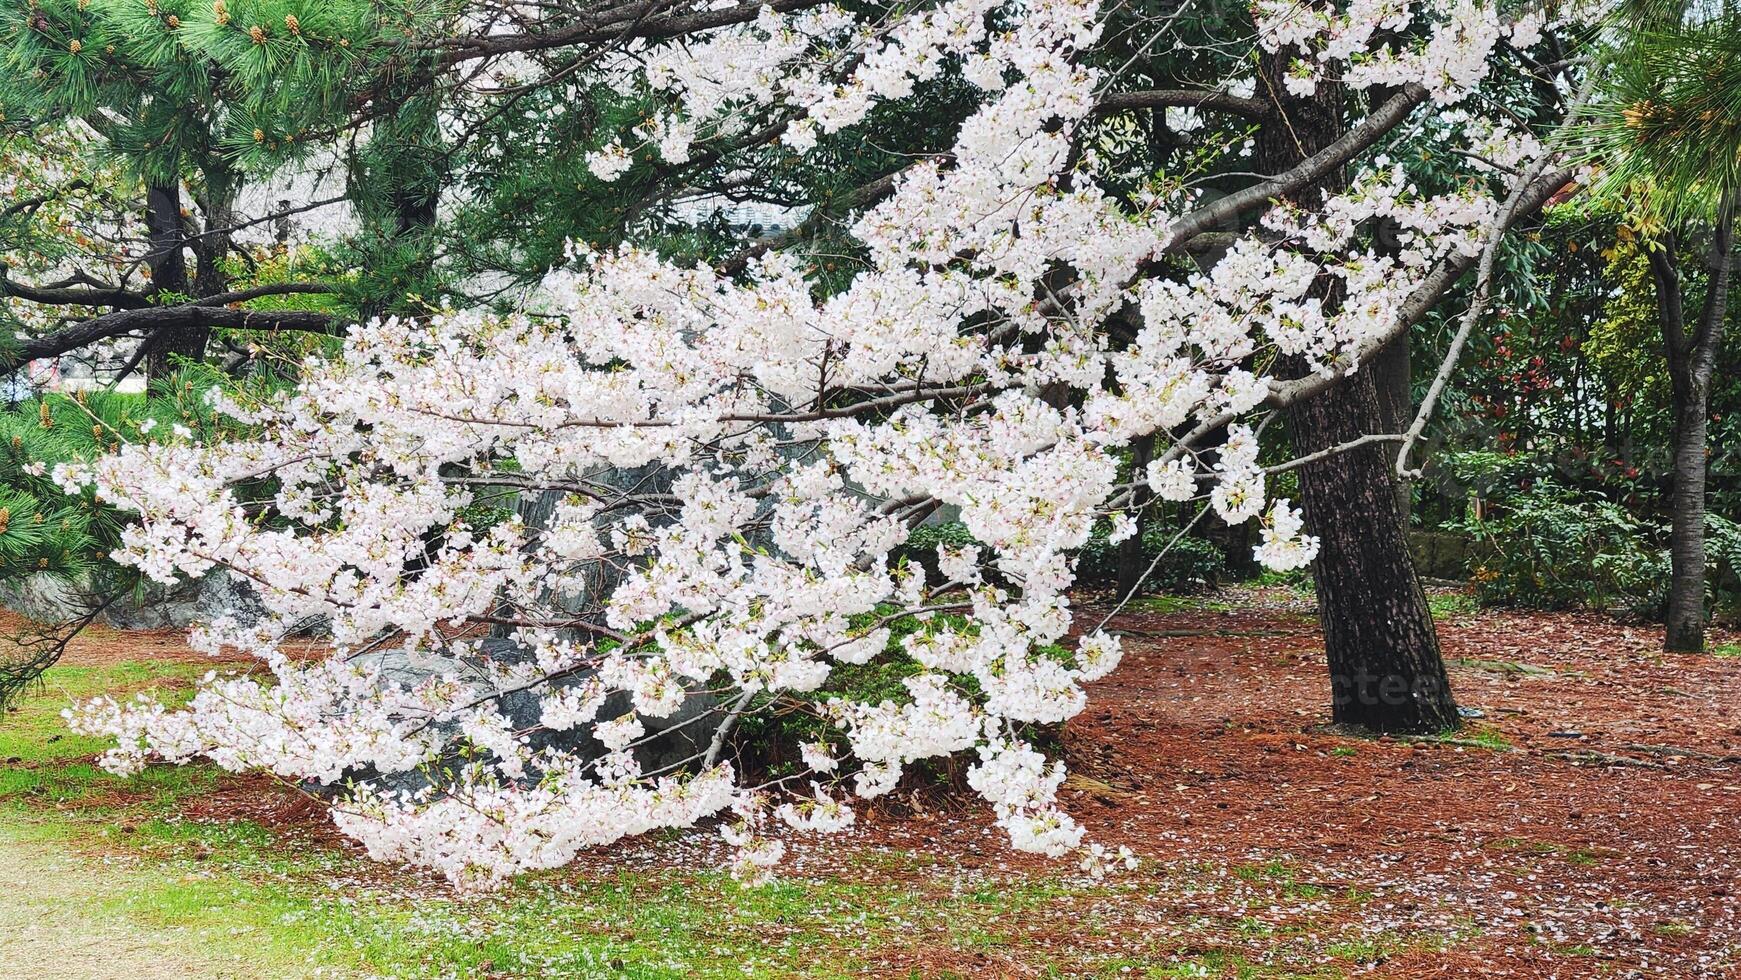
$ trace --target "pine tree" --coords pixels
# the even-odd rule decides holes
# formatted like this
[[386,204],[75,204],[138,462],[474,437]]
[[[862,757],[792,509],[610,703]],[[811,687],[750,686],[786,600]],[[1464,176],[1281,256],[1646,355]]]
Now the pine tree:
[[[1670,387],[1674,423],[1670,547],[1671,571],[1664,647],[1671,651],[1703,651],[1707,618],[1706,487],[1711,377],[1725,333],[1731,285],[1736,266],[1735,213],[1741,198],[1741,15],[1729,7],[1647,2],[1626,9],[1601,123],[1589,133],[1595,158],[1603,169],[1602,190],[1624,206],[1644,235]],[[1702,239],[1703,268],[1689,270],[1681,258],[1688,238]]]

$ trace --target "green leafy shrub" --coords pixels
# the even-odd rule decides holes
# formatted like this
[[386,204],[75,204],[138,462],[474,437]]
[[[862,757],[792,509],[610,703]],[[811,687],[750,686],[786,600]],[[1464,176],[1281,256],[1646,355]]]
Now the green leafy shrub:
[[1447,525],[1447,529],[1468,535],[1471,541],[1469,569],[1477,600],[1484,605],[1549,609],[1622,607],[1645,616],[1660,616],[1667,597],[1668,557],[1660,545],[1663,528],[1643,521],[1611,501],[1560,484],[1544,472],[1536,459],[1476,451],[1451,458],[1459,480],[1481,494],[1485,507]]
[[1717,514],[1707,514],[1707,555],[1709,566],[1709,580],[1714,608],[1718,614],[1733,618],[1741,618],[1741,524]]
[[[1141,593],[1190,593],[1213,587],[1228,573],[1227,559],[1218,547],[1207,541],[1187,535],[1174,540],[1178,529],[1152,526],[1145,529],[1142,536],[1142,568],[1147,569],[1152,562],[1155,566],[1141,585]],[[1108,542],[1108,526],[1103,521],[1094,530],[1081,552],[1077,570],[1077,583],[1091,587],[1111,587],[1117,584],[1120,545]]]
[[[1591,491],[1568,487],[1554,479],[1538,459],[1490,452],[1460,453],[1449,460],[1459,480],[1482,496],[1485,514],[1470,514],[1445,528],[1470,536],[1469,572],[1482,605],[1551,609],[1622,609],[1659,621],[1665,613],[1671,565],[1666,524],[1640,518],[1625,507]],[[1708,583],[1714,608],[1732,613],[1741,609],[1741,526],[1721,515],[1709,514],[1707,531]]]
[[979,544],[961,521],[948,521],[922,525],[912,531],[907,540],[893,551],[890,557],[892,562],[904,561],[923,566],[933,578],[937,572],[937,548],[942,547],[956,549]]
[[1495,502],[1491,517],[1468,517],[1456,527],[1470,535],[1476,545],[1470,574],[1481,604],[1547,609],[1624,607],[1646,616],[1660,615],[1667,596],[1668,554],[1656,544],[1662,529],[1641,522],[1621,507],[1545,480],[1534,483],[1529,490],[1507,495]]

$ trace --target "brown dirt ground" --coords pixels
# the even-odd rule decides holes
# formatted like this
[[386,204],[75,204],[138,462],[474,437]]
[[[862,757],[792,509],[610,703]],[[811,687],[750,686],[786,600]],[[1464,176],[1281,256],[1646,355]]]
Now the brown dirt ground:
[[[1066,739],[1073,758],[1130,797],[1082,810],[1101,839],[1140,841],[1139,851],[1165,861],[1288,860],[1314,881],[1373,892],[1357,912],[1366,922],[1405,932],[1479,929],[1452,949],[1405,952],[1377,965],[1379,976],[1586,975],[1600,962],[1670,977],[1715,972],[1741,954],[1736,898],[1741,877],[1741,661],[1661,655],[1657,632],[1587,615],[1489,614],[1454,619],[1440,628],[1459,702],[1485,714],[1470,724],[1476,733],[1496,733],[1515,749],[1351,739],[1327,729],[1321,641],[1313,621],[1287,611],[1124,616],[1125,629],[1169,634],[1135,644]],[[1570,950],[1585,962],[1567,967],[1556,954]]]
[[[217,658],[187,646],[187,631],[175,629],[123,630],[97,624],[84,629],[70,641],[59,663],[70,666],[100,666],[139,661],[255,665],[257,660],[239,651],[227,651]],[[38,628],[31,621],[11,610],[0,609],[0,637],[30,635]],[[313,642],[305,644],[292,644],[286,649],[302,655],[314,656],[329,648]]]
[[[1440,632],[1460,704],[1481,712],[1461,741],[1368,739],[1330,729],[1321,639],[1308,607],[1280,592],[1233,595],[1230,609],[1124,613],[1112,624],[1126,634],[1124,664],[1095,688],[1087,711],[1069,725],[1063,742],[1074,772],[1065,801],[1098,841],[1132,847],[1146,863],[1122,884],[1065,889],[1001,923],[1009,941],[989,950],[952,941],[947,923],[924,923],[872,963],[874,972],[904,975],[1030,976],[1052,969],[1101,968],[1121,955],[1140,965],[1183,959],[1301,972],[1317,969],[1384,977],[1741,977],[1741,659],[1661,654],[1658,630],[1588,614],[1483,613],[1448,617]],[[917,798],[912,805],[877,812],[849,837],[797,848],[791,874],[839,874],[843,844],[858,856],[850,875],[943,892],[1056,877],[1060,865],[1014,854],[991,833],[979,807]],[[198,818],[248,817],[299,835],[327,837],[318,807],[264,779],[244,779],[198,803]],[[188,656],[176,635],[95,630],[67,659]],[[696,838],[615,848],[583,860],[574,874],[683,862],[712,849]]]

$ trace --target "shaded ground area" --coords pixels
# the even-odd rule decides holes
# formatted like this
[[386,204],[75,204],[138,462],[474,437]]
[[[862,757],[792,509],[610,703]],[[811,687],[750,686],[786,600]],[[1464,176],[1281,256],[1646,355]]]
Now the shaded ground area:
[[[243,654],[216,658],[188,647],[186,631],[173,629],[123,630],[94,623],[73,637],[59,663],[68,666],[86,668],[135,663],[212,665],[224,662],[235,667],[252,667],[258,662]],[[32,632],[29,620],[8,609],[0,608],[0,638],[13,637]],[[315,656],[330,648],[311,641],[306,644],[288,644],[287,652]],[[0,643],[12,642],[0,639]]]
[[[263,779],[152,770],[147,787],[49,777],[0,781],[0,821],[29,821],[46,808],[72,828],[65,846],[146,855],[185,880],[218,878],[267,895],[300,923],[295,941],[319,944],[346,969],[402,975],[530,976],[711,975],[1433,977],[1741,976],[1741,658],[1661,656],[1656,631],[1595,616],[1472,613],[1457,594],[1434,597],[1460,702],[1482,713],[1455,740],[1369,740],[1329,729],[1321,642],[1304,600],[1282,589],[1190,603],[1161,602],[1119,616],[1127,656],[1064,736],[1073,771],[1067,803],[1102,842],[1129,845],[1146,859],[1140,871],[1094,884],[1069,868],[1012,854],[976,808],[920,796],[887,804],[850,835],[798,847],[783,885],[746,891],[712,873],[724,852],[704,831],[612,849],[484,900],[456,900],[436,882],[354,860],[304,799]],[[104,670],[104,684],[181,684],[190,673],[133,677],[116,659],[127,634],[72,650],[65,671]]]

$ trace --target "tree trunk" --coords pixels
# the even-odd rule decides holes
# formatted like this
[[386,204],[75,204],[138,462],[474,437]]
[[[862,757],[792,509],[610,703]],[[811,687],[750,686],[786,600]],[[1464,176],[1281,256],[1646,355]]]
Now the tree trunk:
[[1670,550],[1671,570],[1666,620],[1665,649],[1672,652],[1699,652],[1705,649],[1705,581],[1706,559],[1705,538],[1706,432],[1708,408],[1704,392],[1689,393],[1685,400],[1677,390],[1675,398],[1674,453]]
[[[1392,449],[1380,444],[1332,456],[1300,469],[1301,507],[1309,531],[1322,542],[1313,569],[1331,681],[1333,721],[1375,731],[1429,733],[1455,728],[1460,724],[1426,599],[1410,557],[1393,474]],[[1283,81],[1292,53],[1284,51],[1262,57],[1259,93],[1273,100],[1280,124],[1263,127],[1257,135],[1256,166],[1264,172],[1277,173],[1333,142],[1344,131],[1342,88],[1331,81],[1320,82],[1310,97],[1289,94]],[[1363,369],[1322,395],[1292,406],[1285,415],[1296,454],[1311,454],[1384,428],[1373,371]],[[1338,170],[1299,195],[1308,207],[1345,184],[1346,176]],[[1317,288],[1329,313],[1339,298],[1332,278],[1321,276]]]
[[370,165],[350,175],[365,234],[382,247],[387,268],[365,278],[376,283],[381,292],[359,303],[359,318],[365,321],[407,308],[408,296],[422,291],[435,264],[434,239],[442,188],[447,184],[449,160],[439,119],[439,96],[428,80],[407,77],[391,80],[383,97],[398,108],[393,118],[375,126],[370,140]]
[[[1412,422],[1414,407],[1412,401],[1412,365],[1409,338],[1406,333],[1380,350],[1370,366],[1374,376],[1382,433],[1402,434]],[[1396,504],[1400,519],[1406,529],[1410,518],[1412,494],[1409,482],[1393,474]]]
[[1728,290],[1735,261],[1733,223],[1736,196],[1732,191],[1720,205],[1707,255],[1707,283],[1700,318],[1691,335],[1686,329],[1675,236],[1665,233],[1648,253],[1658,299],[1659,320],[1670,377],[1674,416],[1673,484],[1671,493],[1670,584],[1666,614],[1665,649],[1671,652],[1699,652],[1705,649],[1706,551],[1705,547],[1708,401],[1710,382],[1726,316]]
[[[152,273],[154,293],[175,295],[161,297],[160,302],[185,302],[190,293],[184,250],[188,241],[181,212],[181,191],[179,183],[152,184],[147,190],[147,222],[152,250],[145,259]],[[172,373],[174,357],[198,357],[203,355],[208,329],[201,327],[169,327],[151,334],[142,341],[146,348],[144,363],[147,379],[154,382]]]
[[[1300,469],[1301,507],[1309,532],[1320,536],[1320,550],[1313,569],[1331,679],[1333,721],[1375,731],[1429,733],[1455,728],[1459,719],[1425,596],[1408,553],[1405,528],[1397,512],[1391,448],[1380,443],[1337,455]],[[1373,375],[1363,370],[1320,396],[1291,407],[1286,420],[1298,455],[1316,452],[1377,430],[1380,421]]]
[[145,263],[151,274],[153,290],[158,292],[185,293],[187,289],[186,263],[183,248],[185,241],[182,224],[180,186],[176,183],[149,185],[146,194],[146,220],[150,249],[145,257]]

